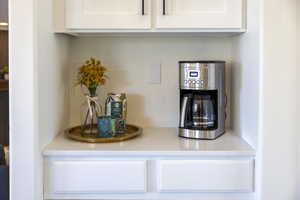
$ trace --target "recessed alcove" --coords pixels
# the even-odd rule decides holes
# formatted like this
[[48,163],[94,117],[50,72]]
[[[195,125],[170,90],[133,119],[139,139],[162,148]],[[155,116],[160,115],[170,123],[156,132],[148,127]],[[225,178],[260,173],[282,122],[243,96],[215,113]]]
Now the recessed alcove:
[[[74,85],[78,68],[85,60],[91,57],[95,57],[101,60],[105,67],[107,65],[109,78],[107,85],[100,87],[98,94],[103,105],[108,92],[125,92],[128,96],[128,122],[143,127],[177,127],[179,116],[179,66],[178,61],[185,60],[222,60],[226,61],[226,91],[229,103],[227,107],[228,118],[227,119],[227,129],[242,137],[255,148],[257,141],[258,116],[259,72],[258,41],[252,44],[252,36],[248,33],[235,35],[201,36],[120,36],[101,36],[75,37],[69,38],[68,64],[65,72],[67,88],[67,98],[65,110],[68,121],[68,126],[74,126],[80,124],[80,106],[84,99],[83,90],[79,87],[75,87]],[[151,68],[156,68],[159,64],[161,68],[161,79],[160,83],[152,83],[149,81]]]

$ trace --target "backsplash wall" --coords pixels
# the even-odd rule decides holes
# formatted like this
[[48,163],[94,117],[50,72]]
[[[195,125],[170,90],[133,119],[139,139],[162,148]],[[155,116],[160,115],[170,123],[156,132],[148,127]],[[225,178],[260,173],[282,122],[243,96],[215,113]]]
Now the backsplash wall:
[[[231,38],[211,37],[141,37],[89,37],[73,38],[71,43],[70,82],[70,126],[76,125],[80,124],[80,106],[84,101],[83,90],[79,87],[74,87],[76,75],[79,66],[87,59],[92,56],[100,59],[109,71],[109,79],[107,85],[101,87],[98,93],[103,103],[108,92],[125,92],[128,96],[128,123],[139,125],[145,127],[177,127],[179,116],[179,70],[178,61],[185,60],[224,60],[229,63],[227,65],[227,80],[230,80]],[[161,63],[161,82],[158,84],[149,83],[151,68],[155,68]],[[229,83],[227,86],[227,93],[231,92]]]

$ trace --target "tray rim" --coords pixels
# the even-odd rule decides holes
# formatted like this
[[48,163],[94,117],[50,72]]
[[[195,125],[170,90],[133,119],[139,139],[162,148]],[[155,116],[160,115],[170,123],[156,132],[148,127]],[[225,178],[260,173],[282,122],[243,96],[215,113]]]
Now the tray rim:
[[75,141],[87,143],[109,143],[120,142],[132,139],[142,134],[143,130],[142,128],[136,125],[128,124],[125,125],[128,126],[133,127],[137,129],[138,130],[134,132],[123,137],[119,137],[103,138],[86,138],[70,134],[70,130],[80,128],[80,125],[69,128],[64,131],[64,133],[68,138],[73,140]]

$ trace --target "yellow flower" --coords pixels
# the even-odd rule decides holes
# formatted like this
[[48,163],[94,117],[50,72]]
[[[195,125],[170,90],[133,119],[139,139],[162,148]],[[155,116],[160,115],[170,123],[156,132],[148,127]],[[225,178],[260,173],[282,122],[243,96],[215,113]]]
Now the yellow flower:
[[101,61],[94,58],[90,58],[90,59],[86,61],[84,65],[83,65],[79,68],[77,80],[77,84],[84,86],[88,88],[96,88],[100,85],[104,85],[106,82],[107,75],[104,73],[107,71],[106,67],[105,67],[101,65]]

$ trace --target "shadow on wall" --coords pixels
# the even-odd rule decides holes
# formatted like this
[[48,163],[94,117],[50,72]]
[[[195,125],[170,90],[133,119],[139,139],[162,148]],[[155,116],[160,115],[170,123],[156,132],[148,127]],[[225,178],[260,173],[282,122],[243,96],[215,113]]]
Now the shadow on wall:
[[[71,91],[73,91],[69,89],[69,79],[64,78],[67,77],[69,77],[69,73],[70,73],[68,66],[68,62],[69,61],[65,60],[64,65],[65,66],[62,71],[60,78],[61,80],[64,84],[64,91],[63,93],[64,97],[62,103],[63,105],[61,106],[65,109],[62,109],[62,119],[66,119],[64,120],[60,120],[59,125],[59,127],[68,128],[70,123],[70,105]],[[76,83],[72,82],[73,86]],[[73,79],[71,80],[72,81],[73,81]]]
[[141,126],[147,125],[148,126],[154,126],[154,122],[150,119],[145,112],[145,97],[141,95],[135,94],[127,94],[128,102],[128,112],[127,121],[129,124],[133,124]]
[[225,106],[226,116],[225,127],[226,125],[226,130],[231,130],[233,126],[232,118],[231,113],[232,115],[232,109],[233,105],[231,101],[232,99],[232,90],[233,92],[232,83],[232,77],[233,79],[232,72],[232,63],[230,62],[226,62],[225,71],[225,89],[226,101],[227,101]]
[[123,70],[117,69],[117,71],[115,66],[109,66],[109,68],[107,74],[109,78],[108,77],[107,87],[110,88],[112,89],[110,90],[114,90],[114,88],[121,88],[125,86],[128,87],[132,85],[132,84],[129,80],[130,72],[129,74],[128,70]]
[[231,64],[231,76],[235,76],[232,78],[231,79],[231,84],[230,82],[231,88],[231,96],[230,105],[231,103],[230,112],[230,119],[231,117],[230,125],[231,129],[233,129],[235,133],[240,134],[242,130],[240,124],[242,123],[242,119],[240,115],[241,111],[240,109],[241,109],[240,103],[241,93],[242,84],[241,79],[242,78],[241,65],[240,63],[235,62]]

